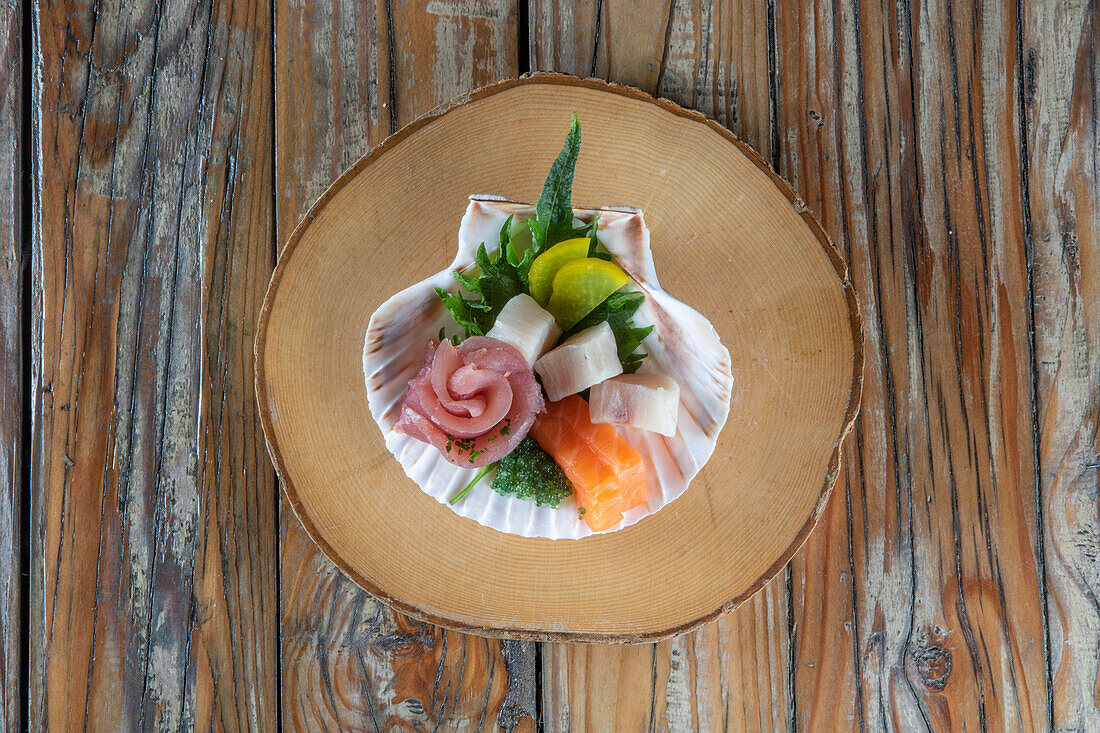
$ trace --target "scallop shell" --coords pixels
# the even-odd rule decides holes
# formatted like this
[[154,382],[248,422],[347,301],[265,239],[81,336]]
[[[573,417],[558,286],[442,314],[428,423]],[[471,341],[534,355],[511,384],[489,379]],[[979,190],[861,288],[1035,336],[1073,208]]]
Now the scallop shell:
[[[655,512],[679,497],[711,456],[728,415],[733,381],[730,357],[711,324],[696,311],[665,292],[657,280],[649,244],[649,231],[640,210],[624,208],[577,209],[574,215],[585,222],[599,215],[598,238],[647,297],[635,317],[636,324],[656,326],[641,347],[649,355],[640,371],[667,374],[679,382],[681,399],[677,434],[670,438],[643,430],[619,428],[625,439],[642,454],[648,470],[648,505],[627,511],[622,521],[608,532],[622,529]],[[422,364],[425,344],[443,328],[452,335],[457,327],[435,293],[435,288],[455,289],[454,270],[473,266],[477,247],[483,242],[491,253],[499,247],[499,231],[510,215],[533,216],[533,206],[491,196],[473,196],[460,225],[458,253],[448,268],[394,295],[372,314],[365,338],[363,362],[370,412],[383,434],[387,448],[401,464],[406,474],[425,492],[443,504],[470,481],[477,470],[457,467],[445,460],[436,448],[394,431],[407,385]],[[453,511],[490,528],[527,537],[574,539],[594,534],[579,516],[572,498],[555,509],[495,493],[485,477]]]

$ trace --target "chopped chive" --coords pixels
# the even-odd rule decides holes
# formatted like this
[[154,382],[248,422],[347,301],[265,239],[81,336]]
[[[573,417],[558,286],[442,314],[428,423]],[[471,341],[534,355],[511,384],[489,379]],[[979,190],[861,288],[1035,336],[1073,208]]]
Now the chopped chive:
[[496,465],[496,463],[491,463],[481,468],[469,484],[449,501],[449,505],[453,505],[462,500],[484,476],[488,474]]

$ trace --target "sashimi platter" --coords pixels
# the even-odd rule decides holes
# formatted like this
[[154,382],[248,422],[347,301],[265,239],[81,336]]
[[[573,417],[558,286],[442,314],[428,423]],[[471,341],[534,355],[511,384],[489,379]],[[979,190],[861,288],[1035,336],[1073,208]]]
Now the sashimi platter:
[[405,472],[423,491],[460,514],[499,531],[557,539],[576,538],[626,527],[677,499],[711,456],[728,414],[733,380],[729,352],[704,316],[665,292],[658,282],[643,212],[629,207],[573,208],[570,195],[581,144],[581,126],[575,113],[562,149],[551,167],[537,205],[518,203],[499,196],[472,195],[458,232],[457,253],[449,268],[394,295],[373,312],[366,332],[363,365],[371,414]]
[[842,447],[858,413],[862,387],[863,327],[846,263],[806,203],[755,151],[714,120],[628,86],[543,72],[478,89],[381,139],[322,192],[333,171],[321,164],[284,190],[294,201],[319,196],[281,247],[255,329],[257,412],[286,506],[280,525],[300,574],[319,568],[309,540],[353,582],[402,614],[479,635],[559,641],[640,642],[682,633],[737,606],[765,586],[804,545],[841,473]]

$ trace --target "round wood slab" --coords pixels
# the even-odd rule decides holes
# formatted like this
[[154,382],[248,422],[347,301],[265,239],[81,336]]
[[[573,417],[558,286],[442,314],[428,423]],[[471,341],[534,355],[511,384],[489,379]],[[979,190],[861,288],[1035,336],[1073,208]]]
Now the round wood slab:
[[[343,174],[315,205],[285,246],[263,306],[256,343],[258,404],[272,459],[295,511],[320,548],[357,583],[399,610],[427,621],[484,635],[558,640],[641,641],[681,632],[731,609],[764,585],[792,556],[814,525],[839,471],[840,446],[858,411],[862,380],[862,336],[857,304],[841,258],[803,203],[757,154],[724,129],[699,115],[630,88],[554,74],[501,82],[397,132]],[[368,410],[360,357],[369,316],[390,295],[446,267],[454,255],[458,225],[469,194],[491,193],[533,202],[567,131],[572,110],[581,116],[582,144],[573,197],[575,205],[630,205],[644,209],[658,276],[664,288],[708,317],[731,352],[734,382],[730,416],[713,457],[681,499],[625,530],[578,540],[529,539],[503,534],[460,517],[419,490],[388,452]]]

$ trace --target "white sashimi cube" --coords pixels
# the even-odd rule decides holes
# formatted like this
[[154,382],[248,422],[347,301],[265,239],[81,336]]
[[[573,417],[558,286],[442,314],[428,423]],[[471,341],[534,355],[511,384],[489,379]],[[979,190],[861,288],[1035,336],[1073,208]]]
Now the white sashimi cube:
[[679,386],[676,381],[666,375],[642,374],[619,375],[593,386],[590,392],[589,410],[591,422],[623,425],[647,430],[671,437],[676,434],[679,404]]
[[544,355],[535,363],[534,368],[539,375],[550,401],[557,401],[595,385],[609,378],[622,373],[622,366],[619,360],[614,335],[608,323],[604,321],[571,337]]
[[510,299],[501,311],[492,327],[486,335],[507,343],[517,348],[530,366],[557,341],[561,334],[561,330],[552,315],[544,309],[529,295],[521,293]]

